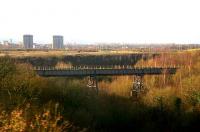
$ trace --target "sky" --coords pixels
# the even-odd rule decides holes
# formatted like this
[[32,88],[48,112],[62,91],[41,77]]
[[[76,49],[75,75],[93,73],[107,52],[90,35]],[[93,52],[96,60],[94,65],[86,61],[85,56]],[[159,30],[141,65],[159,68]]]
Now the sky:
[[23,34],[30,34],[34,35],[34,42],[39,43],[52,43],[52,35],[63,35],[65,43],[140,43],[200,43],[200,0],[0,0],[0,41],[8,39],[12,39],[17,42],[22,40]]

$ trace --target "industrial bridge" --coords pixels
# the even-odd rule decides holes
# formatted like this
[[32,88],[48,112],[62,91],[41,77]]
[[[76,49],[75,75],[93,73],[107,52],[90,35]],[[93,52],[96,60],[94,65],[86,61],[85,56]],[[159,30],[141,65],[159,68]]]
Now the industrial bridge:
[[125,67],[112,67],[114,68],[108,67],[80,67],[62,68],[42,67],[38,67],[34,68],[34,69],[39,76],[48,77],[74,77],[87,76],[89,77],[87,86],[90,87],[94,88],[98,94],[99,89],[98,88],[98,81],[97,76],[107,76],[132,75],[134,76],[133,83],[133,87],[131,90],[131,96],[133,96],[133,94],[137,96],[140,94],[144,87],[142,79],[144,75],[148,75],[175,74],[177,69],[176,67],[135,67],[127,66]]
[[156,75],[165,73],[166,74],[175,74],[177,68],[175,67],[133,67],[115,68],[97,68],[99,67],[91,68],[85,67],[67,68],[61,68],[43,67],[37,67],[39,68],[34,68],[38,75],[46,77],[60,77],[79,76],[108,76],[127,75],[135,75],[139,76],[146,75]]

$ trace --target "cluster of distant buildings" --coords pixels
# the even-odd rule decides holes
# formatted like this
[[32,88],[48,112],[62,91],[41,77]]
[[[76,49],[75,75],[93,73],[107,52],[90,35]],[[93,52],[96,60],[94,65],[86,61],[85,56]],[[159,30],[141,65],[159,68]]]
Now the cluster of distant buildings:
[[66,48],[64,46],[63,36],[59,35],[54,35],[53,38],[53,42],[50,44],[42,44],[34,43],[33,35],[25,34],[27,35],[23,35],[23,42],[15,43],[11,40],[13,39],[7,40],[3,40],[5,41],[0,42],[0,49],[62,49]]
[[82,51],[92,52],[101,51],[107,51],[116,50],[114,51],[122,50],[126,50],[153,51],[159,51],[176,50],[180,50],[193,49],[200,48],[200,44],[176,44],[172,43],[166,44],[138,44],[112,43],[105,43],[87,44],[67,43],[68,44],[64,45],[64,40],[63,36],[59,35],[55,35],[54,34],[52,43],[46,44],[42,44],[34,43],[33,35],[25,34],[27,35],[23,35],[23,42],[15,43],[12,42],[12,39],[3,41],[4,42],[0,42],[0,49],[45,49],[67,49],[69,50],[81,52]]
[[[64,45],[63,36],[59,35],[54,35],[53,38],[52,48],[55,49],[63,49],[64,47]],[[24,35],[23,38],[23,44],[25,49],[31,49],[36,48],[38,47],[34,47],[33,36],[34,35]],[[37,46],[36,44],[35,46]]]

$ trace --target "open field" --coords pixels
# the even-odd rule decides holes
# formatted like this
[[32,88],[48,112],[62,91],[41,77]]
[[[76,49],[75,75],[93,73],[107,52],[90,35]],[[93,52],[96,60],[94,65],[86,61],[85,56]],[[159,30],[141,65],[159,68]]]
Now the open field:
[[22,50],[16,51],[18,50],[2,51],[4,50],[0,51],[0,56],[4,56],[7,55],[11,57],[41,57],[58,56],[65,56],[69,55],[67,56],[78,55],[105,55],[126,54],[140,53],[142,52],[130,51],[107,51],[91,52],[81,52],[75,51],[59,50],[43,50],[45,51],[39,50],[32,50],[28,51]]
[[79,51],[61,50],[22,50],[24,49],[16,50],[2,50],[1,48],[0,53],[0,57],[8,55],[8,56],[13,57],[17,57],[15,58],[22,57],[49,57],[53,56],[57,57],[64,56],[69,56],[80,55],[78,56],[85,55],[118,55],[135,54],[144,54],[149,53],[154,54],[154,53],[158,54],[170,52],[180,52],[191,51],[191,52],[195,51],[199,51],[200,49],[196,49],[180,50],[174,50],[170,51],[170,50],[157,51],[151,50],[153,51],[146,49],[145,53],[144,51],[136,50],[138,49],[132,50],[119,50],[99,51],[93,52],[95,51],[89,51],[91,52],[85,51]]

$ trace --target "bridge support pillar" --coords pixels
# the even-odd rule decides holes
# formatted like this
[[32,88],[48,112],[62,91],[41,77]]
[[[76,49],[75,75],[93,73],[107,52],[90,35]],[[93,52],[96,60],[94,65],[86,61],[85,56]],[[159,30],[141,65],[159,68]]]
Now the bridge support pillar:
[[130,94],[131,97],[135,97],[138,98],[141,93],[144,92],[143,76],[144,75],[136,75],[134,76],[133,77],[133,83],[132,88]]
[[98,94],[99,91],[98,86],[98,81],[96,76],[89,76],[88,80],[87,87],[94,89],[97,94]]

